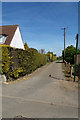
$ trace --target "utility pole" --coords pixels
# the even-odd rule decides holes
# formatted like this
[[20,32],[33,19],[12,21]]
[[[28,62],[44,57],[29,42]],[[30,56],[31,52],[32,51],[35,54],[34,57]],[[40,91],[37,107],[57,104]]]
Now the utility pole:
[[64,29],[64,61],[65,59],[65,27]]
[[65,27],[60,29],[64,30],[64,50],[63,59],[63,63],[65,59],[65,30],[69,27],[65,28]]

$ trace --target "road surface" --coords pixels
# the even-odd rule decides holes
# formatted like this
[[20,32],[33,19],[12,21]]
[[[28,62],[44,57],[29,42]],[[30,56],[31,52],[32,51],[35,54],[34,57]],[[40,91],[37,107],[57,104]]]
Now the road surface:
[[[28,79],[14,83],[15,84],[7,84],[9,85],[3,84],[2,87],[2,114],[3,118],[13,118],[13,117],[21,115],[21,116],[29,118],[78,118],[78,89],[76,85],[78,83],[74,83],[66,80],[62,71],[62,63],[58,63],[54,62],[53,63],[46,65],[42,67],[31,75]],[[51,74],[51,77],[49,77],[49,74]]]

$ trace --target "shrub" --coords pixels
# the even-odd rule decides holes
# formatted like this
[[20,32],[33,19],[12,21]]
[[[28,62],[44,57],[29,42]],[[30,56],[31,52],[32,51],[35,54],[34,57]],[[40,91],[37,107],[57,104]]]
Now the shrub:
[[46,55],[44,54],[37,53],[39,52],[37,50],[33,48],[29,48],[28,50],[16,49],[9,46],[3,45],[2,46],[2,74],[5,74],[8,79],[11,78],[15,79],[21,76],[23,76],[30,73],[39,67],[46,64]]
[[26,51],[27,49],[28,51],[29,47],[25,41],[24,47]]
[[56,60],[57,59],[56,54],[53,54],[53,52],[48,52],[47,55],[47,60],[52,62]]
[[8,75],[10,74],[9,70],[10,66],[10,56],[8,55],[10,55],[8,50],[8,46],[6,47],[7,46],[2,46],[2,74],[5,74],[8,79]]

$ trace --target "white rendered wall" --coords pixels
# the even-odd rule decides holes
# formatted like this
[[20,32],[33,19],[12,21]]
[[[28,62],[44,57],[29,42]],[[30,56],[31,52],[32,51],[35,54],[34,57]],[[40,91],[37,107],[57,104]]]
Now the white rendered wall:
[[13,47],[21,49],[24,49],[24,45],[22,39],[19,28],[18,26],[17,28],[14,35],[12,40],[10,46]]

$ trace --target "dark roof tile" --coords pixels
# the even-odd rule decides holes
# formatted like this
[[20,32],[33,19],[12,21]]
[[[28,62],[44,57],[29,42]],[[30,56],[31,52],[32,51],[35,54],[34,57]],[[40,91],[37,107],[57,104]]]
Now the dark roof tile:
[[0,33],[1,35],[5,35],[8,36],[4,44],[9,45],[10,45],[11,42],[13,37],[16,30],[19,25],[9,25],[7,26],[0,26]]

